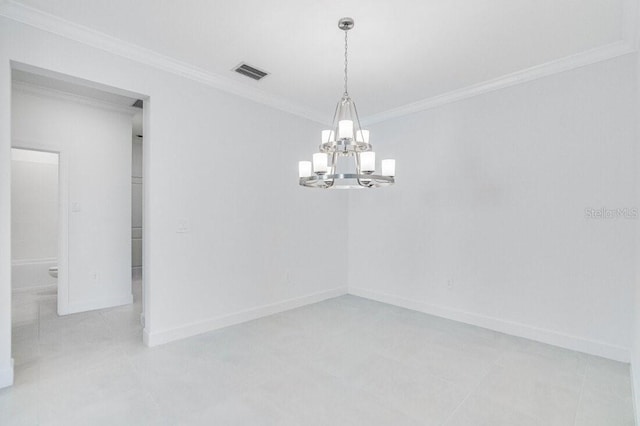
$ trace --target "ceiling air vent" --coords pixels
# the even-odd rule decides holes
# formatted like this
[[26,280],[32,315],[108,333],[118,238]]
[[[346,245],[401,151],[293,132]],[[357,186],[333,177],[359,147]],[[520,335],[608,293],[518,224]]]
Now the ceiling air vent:
[[241,64],[234,68],[234,71],[257,81],[263,78],[268,75],[268,73],[260,70],[252,66],[248,65],[242,62]]

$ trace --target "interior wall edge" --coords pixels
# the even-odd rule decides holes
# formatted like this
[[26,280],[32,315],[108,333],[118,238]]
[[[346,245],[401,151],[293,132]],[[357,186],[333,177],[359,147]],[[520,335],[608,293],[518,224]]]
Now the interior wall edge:
[[4,235],[0,240],[0,280],[0,388],[13,385],[13,361],[11,357],[11,257],[11,212],[10,208],[11,190],[11,145],[10,141],[11,135],[10,125],[11,97],[11,70],[9,61],[2,51],[2,44],[0,40],[0,235]]
[[318,292],[269,304],[263,305],[229,314],[208,319],[165,330],[153,332],[149,332],[146,326],[143,332],[143,340],[145,345],[151,347],[160,345],[238,324],[294,309],[344,295],[348,293],[346,287],[340,287]]
[[400,307],[451,320],[488,329],[513,336],[527,339],[612,360],[626,363],[630,363],[630,349],[602,342],[565,334],[520,323],[466,311],[458,310],[443,306],[433,305],[425,302],[356,287],[349,287],[349,294]]
[[14,362],[13,357],[11,360],[10,367],[3,370],[0,370],[0,389],[7,387],[12,386],[14,381]]
[[[640,426],[640,302],[640,224],[636,224],[635,237],[636,244],[635,259],[635,293],[633,298],[634,302],[634,321],[632,330],[631,347],[632,347],[630,372],[631,380],[632,395],[635,417],[635,424]],[[639,143],[640,135],[640,51],[636,56],[635,66],[636,84],[636,99],[635,112],[636,124],[635,128],[636,152],[635,158],[636,162],[636,173],[635,177],[636,191],[635,201],[640,203],[640,171],[637,167],[637,161],[640,160],[640,147]],[[640,32],[636,27],[636,46],[640,45]],[[640,6],[636,11],[636,16],[640,23]]]
[[638,400],[640,388],[640,384],[638,374],[639,374],[638,369],[634,367],[635,363],[632,361],[630,364],[630,368],[631,386],[632,396],[633,410],[635,414],[635,424],[640,426],[640,419],[639,402]]
[[38,85],[21,81],[12,81],[12,90],[23,93],[38,96],[47,97],[70,103],[83,105],[103,109],[107,111],[121,113],[131,117],[138,111],[134,107],[119,105],[110,102],[88,97]]

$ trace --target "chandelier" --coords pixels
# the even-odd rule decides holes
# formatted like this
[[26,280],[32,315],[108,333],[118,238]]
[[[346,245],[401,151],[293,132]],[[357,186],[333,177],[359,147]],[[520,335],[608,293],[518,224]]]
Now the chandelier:
[[339,20],[338,27],[344,31],[344,92],[336,107],[331,129],[323,130],[319,152],[313,154],[312,161],[299,161],[299,184],[306,187],[332,189],[341,189],[374,188],[392,185],[395,181],[395,159],[385,159],[381,161],[381,174],[376,174],[376,157],[369,140],[369,131],[361,128],[360,122],[355,103],[349,96],[347,83],[348,49],[347,35],[349,30],[353,28],[355,21],[351,18],[346,17]]

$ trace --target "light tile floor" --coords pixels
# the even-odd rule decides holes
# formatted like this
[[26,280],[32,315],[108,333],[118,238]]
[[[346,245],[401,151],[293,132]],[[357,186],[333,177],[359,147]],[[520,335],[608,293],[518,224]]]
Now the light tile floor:
[[62,317],[55,315],[55,294],[21,295],[14,297],[14,356],[16,364],[16,385],[0,391],[0,424],[5,425],[364,425],[525,426],[531,425],[602,426],[634,425],[628,365],[553,347],[351,296],[345,296],[155,348],[145,348],[141,342],[139,282],[136,284],[135,305]]

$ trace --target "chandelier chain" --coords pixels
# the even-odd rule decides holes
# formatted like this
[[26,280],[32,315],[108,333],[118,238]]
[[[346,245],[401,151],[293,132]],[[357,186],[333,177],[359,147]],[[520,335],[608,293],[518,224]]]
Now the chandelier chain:
[[344,95],[348,97],[348,78],[347,74],[348,62],[348,31],[346,30],[344,31],[345,35],[345,44],[344,65]]

